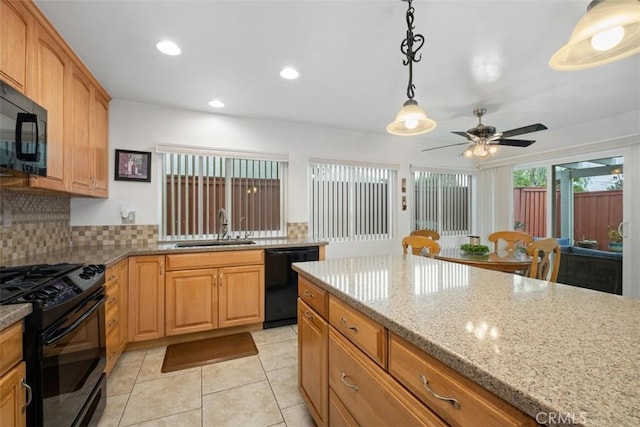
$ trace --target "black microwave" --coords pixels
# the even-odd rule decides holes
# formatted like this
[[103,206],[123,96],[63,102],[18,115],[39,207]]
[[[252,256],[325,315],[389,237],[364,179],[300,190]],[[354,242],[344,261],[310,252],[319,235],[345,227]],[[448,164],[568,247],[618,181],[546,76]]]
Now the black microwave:
[[0,80],[0,176],[11,176],[31,174],[46,176],[47,172],[47,142],[46,133],[47,111],[42,107],[4,82]]

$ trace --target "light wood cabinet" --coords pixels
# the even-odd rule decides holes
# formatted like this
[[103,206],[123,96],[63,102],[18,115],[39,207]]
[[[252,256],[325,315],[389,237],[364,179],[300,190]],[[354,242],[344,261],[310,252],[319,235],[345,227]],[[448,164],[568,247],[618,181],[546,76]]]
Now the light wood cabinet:
[[167,255],[166,302],[166,335],[174,335],[264,322],[264,250],[247,250]]
[[330,327],[329,334],[329,387],[347,410],[349,415],[360,425],[443,426],[447,426],[438,416],[425,407],[406,390],[386,374],[384,370],[367,357],[338,332]]
[[128,337],[127,324],[128,311],[127,304],[128,296],[127,281],[128,261],[125,259],[107,268],[105,274],[105,285],[107,294],[105,322],[107,362],[105,372],[108,374],[116,363],[127,343],[127,335]]
[[20,427],[26,425],[26,394],[29,386],[25,383],[26,375],[26,366],[22,359],[22,322],[18,322],[4,330],[0,332],[0,426],[13,426]]
[[329,392],[328,383],[328,323],[299,297],[298,302],[298,366],[299,390],[317,426],[334,425],[333,421],[329,423],[328,396]]
[[164,337],[165,302],[164,281],[164,255],[151,255],[149,256],[138,256],[130,257],[128,268],[129,272],[128,315],[128,340],[134,342]]
[[22,2],[2,0],[0,3],[0,78],[8,83],[21,92],[26,93],[29,76],[30,64],[32,56],[32,38],[34,22],[33,18]]
[[246,266],[225,267],[219,269],[219,327],[223,328],[264,322],[264,265],[251,265]]
[[166,310],[166,336],[210,330],[218,327],[218,269],[197,269],[182,271],[168,271],[166,275],[165,292]]
[[0,181],[0,186],[8,188],[30,188],[70,193],[74,195],[108,198],[108,106],[110,98],[72,50],[55,30],[33,2],[0,0],[0,78],[47,109],[47,178],[29,174],[29,178],[3,177]]

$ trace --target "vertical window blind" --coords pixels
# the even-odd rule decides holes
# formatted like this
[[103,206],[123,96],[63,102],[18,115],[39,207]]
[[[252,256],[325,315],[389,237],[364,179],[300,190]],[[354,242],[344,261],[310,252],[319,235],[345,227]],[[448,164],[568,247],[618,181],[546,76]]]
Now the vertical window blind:
[[388,239],[392,238],[393,222],[396,200],[395,193],[397,170],[391,168],[311,162],[309,167],[310,181],[310,230],[313,237],[335,241],[352,241]]
[[[250,236],[259,237],[280,237],[286,235],[285,226],[286,222],[284,205],[286,162],[281,161],[232,158],[199,154],[175,153],[163,153],[162,172],[164,183],[162,190],[162,233],[164,239],[213,237],[222,238],[224,233],[231,238]],[[226,215],[227,226],[225,231],[223,222]],[[220,215],[223,208],[225,216]]]
[[464,235],[469,234],[471,229],[472,187],[472,176],[464,173],[448,173],[414,170],[413,174],[414,194],[415,198],[414,209],[414,219],[415,229],[429,229],[437,231],[443,236]]

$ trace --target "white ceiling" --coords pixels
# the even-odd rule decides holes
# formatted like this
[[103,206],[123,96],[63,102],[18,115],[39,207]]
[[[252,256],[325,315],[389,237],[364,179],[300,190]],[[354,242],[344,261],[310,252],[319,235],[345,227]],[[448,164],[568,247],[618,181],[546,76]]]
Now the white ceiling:
[[[399,48],[406,31],[405,14],[407,3],[398,0],[192,1],[82,1],[36,0],[37,4],[114,99],[137,101],[219,114],[290,121],[382,134],[405,100],[408,71]],[[574,72],[557,72],[547,66],[550,56],[567,40],[576,22],[585,12],[588,0],[489,1],[473,0],[414,0],[416,32],[426,36],[421,62],[414,65],[415,98],[438,124],[436,131],[418,137],[421,149],[465,141],[449,131],[468,129],[478,123],[471,110],[482,105],[489,110],[483,121],[500,131],[540,122],[550,130],[521,137],[539,140],[528,151],[544,147],[545,133],[631,112],[640,112],[640,55],[595,68]],[[157,41],[168,38],[180,44],[183,54],[176,57],[165,56],[154,49]],[[284,65],[294,65],[302,74],[297,81],[284,81],[278,74]],[[223,100],[227,106],[220,111],[206,105],[212,97]],[[518,154],[524,149],[507,147],[505,153]],[[577,133],[574,137],[585,141],[591,136]],[[458,154],[462,147],[453,147],[450,154]]]

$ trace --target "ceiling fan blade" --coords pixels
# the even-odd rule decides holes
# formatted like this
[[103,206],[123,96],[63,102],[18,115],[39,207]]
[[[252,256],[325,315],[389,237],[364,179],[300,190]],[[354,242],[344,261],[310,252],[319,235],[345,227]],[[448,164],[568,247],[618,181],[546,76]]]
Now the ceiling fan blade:
[[438,147],[434,147],[421,150],[423,152],[430,151],[443,148],[468,144],[468,142],[464,142],[462,143],[452,144]]
[[502,138],[491,144],[496,145],[508,146],[521,147],[527,147],[534,143],[536,141],[534,140],[530,140],[508,139],[502,139]]
[[548,129],[546,126],[540,123],[538,123],[502,132],[502,137],[507,138],[513,136],[524,134],[535,132]]

